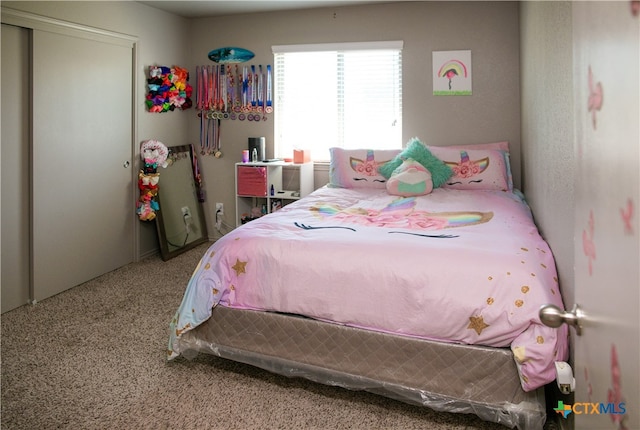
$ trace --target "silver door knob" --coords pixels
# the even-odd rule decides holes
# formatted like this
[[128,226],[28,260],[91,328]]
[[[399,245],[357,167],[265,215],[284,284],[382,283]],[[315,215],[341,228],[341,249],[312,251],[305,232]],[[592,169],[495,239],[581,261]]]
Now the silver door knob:
[[577,304],[574,305],[571,311],[565,311],[554,305],[542,305],[539,311],[540,320],[545,325],[554,328],[560,327],[564,323],[574,327],[577,335],[581,335],[582,323],[585,317],[585,314]]

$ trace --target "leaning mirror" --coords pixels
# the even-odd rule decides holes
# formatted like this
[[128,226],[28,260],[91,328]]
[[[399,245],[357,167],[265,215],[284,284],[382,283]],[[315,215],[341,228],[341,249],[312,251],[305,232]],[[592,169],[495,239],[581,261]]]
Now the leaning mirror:
[[197,162],[192,147],[188,145],[168,147],[167,167],[159,170],[160,174],[157,199],[159,206],[156,218],[156,223],[162,260],[166,261],[202,243],[208,241],[206,223],[203,209],[198,197],[200,193],[197,168]]

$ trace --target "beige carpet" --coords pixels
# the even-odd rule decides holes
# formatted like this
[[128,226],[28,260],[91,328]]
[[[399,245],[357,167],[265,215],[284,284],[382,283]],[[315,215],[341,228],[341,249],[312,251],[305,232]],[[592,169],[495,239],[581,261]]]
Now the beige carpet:
[[27,305],[2,315],[1,338],[1,413],[1,429],[334,429],[505,429],[500,425],[484,422],[472,415],[440,413],[363,392],[356,392],[272,374],[263,370],[213,357],[201,355],[191,362],[181,358],[169,364],[165,361],[169,322],[180,303],[185,286],[207,244],[166,262],[156,256],[124,267],[34,305]]

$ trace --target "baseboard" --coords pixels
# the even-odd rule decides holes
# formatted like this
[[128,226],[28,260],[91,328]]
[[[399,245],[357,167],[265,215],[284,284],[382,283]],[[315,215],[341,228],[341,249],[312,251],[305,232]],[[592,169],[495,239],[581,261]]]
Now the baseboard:
[[148,251],[147,251],[139,256],[139,260],[141,260],[158,255],[159,255],[159,249],[152,249]]

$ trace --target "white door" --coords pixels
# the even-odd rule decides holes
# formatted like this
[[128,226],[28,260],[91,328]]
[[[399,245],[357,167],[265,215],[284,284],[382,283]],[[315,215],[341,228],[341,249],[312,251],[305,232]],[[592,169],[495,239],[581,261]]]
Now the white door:
[[32,122],[33,134],[32,167],[33,177],[32,200],[32,241],[33,300],[40,300],[70,288],[133,261],[135,209],[133,205],[132,153],[133,107],[133,45],[102,37],[98,41],[91,35],[66,34],[33,30],[33,60]]
[[576,429],[640,429],[640,394],[640,332],[639,328],[640,310],[640,242],[640,132],[640,21],[638,3],[625,2],[572,2],[573,18],[576,145],[577,170],[575,220],[575,301],[586,314],[581,336],[575,336],[574,367],[576,386],[573,408]]

